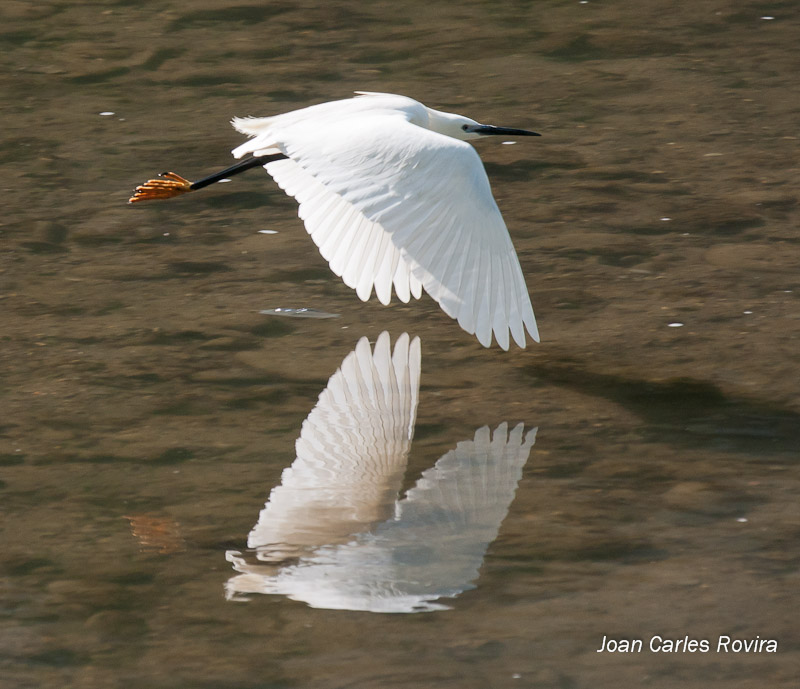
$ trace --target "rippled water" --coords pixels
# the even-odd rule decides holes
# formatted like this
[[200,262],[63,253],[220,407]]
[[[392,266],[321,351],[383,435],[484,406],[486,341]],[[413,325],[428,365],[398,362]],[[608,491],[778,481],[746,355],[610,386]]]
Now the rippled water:
[[[794,3],[672,2],[350,3],[143,2],[45,3],[8,0],[0,7],[3,102],[0,291],[2,383],[0,390],[0,504],[1,508],[0,675],[4,687],[441,687],[796,686],[800,647],[797,625],[800,441],[797,115],[800,12]],[[195,179],[226,166],[240,137],[226,124],[232,115],[266,115],[348,95],[356,89],[399,92],[485,122],[535,129],[545,136],[507,147],[488,141],[479,148],[526,273],[543,341],[524,351],[484,350],[426,298],[411,305],[363,303],[328,270],[297,219],[295,206],[260,171],[162,205],[125,206],[131,187],[166,168]],[[248,554],[248,535],[286,468],[296,461],[295,443],[328,382],[363,336],[374,343],[382,332],[421,338],[422,359],[416,421],[398,497],[380,505],[398,510],[454,450],[501,426],[539,429],[496,538],[484,546],[477,578],[449,589],[448,609],[396,615],[316,608],[283,595],[230,595],[237,574],[225,553]],[[709,653],[654,653],[647,644],[653,636],[711,640]],[[778,640],[778,653],[715,652],[719,636]],[[436,562],[442,534],[432,527],[405,560],[405,565]],[[642,653],[595,653],[604,638],[645,640]],[[303,308],[340,318],[278,318],[263,311]]]

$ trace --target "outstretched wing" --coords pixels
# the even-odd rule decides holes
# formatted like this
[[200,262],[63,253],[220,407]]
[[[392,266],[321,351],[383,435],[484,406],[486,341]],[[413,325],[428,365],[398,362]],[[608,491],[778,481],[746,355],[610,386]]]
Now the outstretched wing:
[[296,546],[319,546],[345,541],[352,535],[391,515],[405,470],[415,422],[421,367],[420,340],[403,333],[397,340],[392,354],[388,333],[382,332],[372,352],[367,338],[362,338],[330,379],[317,404],[303,424],[296,446],[297,458],[283,473],[281,485],[275,487],[248,538],[248,548],[265,548],[264,557],[268,559],[277,553],[284,556]]
[[226,585],[228,598],[234,598],[245,593],[282,594],[320,608],[406,613],[443,609],[449,607],[437,600],[443,597],[454,597],[474,586],[488,546],[496,537],[510,506],[535,439],[535,428],[525,433],[522,423],[510,431],[504,422],[491,435],[488,426],[477,430],[473,440],[461,442],[426,471],[397,507],[395,517],[380,524],[372,531],[360,533],[347,543],[317,549],[314,553],[278,570],[251,564],[240,554],[230,551],[225,556],[241,574],[230,579]]
[[306,120],[294,125],[270,127],[268,136],[259,136],[235,150],[235,155],[280,150],[290,158],[265,165],[278,184],[300,203],[299,216],[333,270],[366,301],[374,288],[383,304],[390,300],[392,284],[401,301],[420,294],[420,285],[467,332],[474,333],[485,347],[491,345],[492,333],[503,349],[509,349],[509,331],[520,348],[525,346],[525,329],[538,342],[538,332],[525,281],[506,226],[495,202],[480,157],[471,145],[412,124],[399,112],[362,113],[328,123]]
[[477,429],[472,440],[459,442],[455,448],[440,458],[432,468],[426,470],[400,503],[395,523],[405,529],[412,528],[425,533],[431,541],[442,542],[453,536],[466,534],[470,540],[487,546],[495,537],[509,509],[536,436],[537,428],[529,429],[526,434],[522,422],[509,431],[505,421],[491,433],[488,426]]

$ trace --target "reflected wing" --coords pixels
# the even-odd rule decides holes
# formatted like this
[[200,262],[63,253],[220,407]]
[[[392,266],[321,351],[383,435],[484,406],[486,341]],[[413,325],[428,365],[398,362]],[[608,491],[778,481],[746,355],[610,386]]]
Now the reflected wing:
[[473,586],[469,583],[476,579],[488,546],[495,539],[512,502],[525,464],[535,441],[536,429],[529,430],[525,435],[523,424],[519,424],[509,433],[507,423],[502,423],[491,435],[488,425],[478,429],[472,441],[463,441],[437,461],[433,468],[427,469],[399,505],[395,519],[380,524],[374,532],[374,540],[391,552],[396,565],[395,576],[404,578],[410,586],[416,581],[434,581],[427,593],[439,596],[453,596]]
[[365,301],[374,287],[381,302],[389,303],[392,284],[401,301],[420,294],[421,285],[449,316],[489,347],[493,334],[502,348],[509,349],[509,329],[517,345],[525,347],[525,329],[538,342],[538,332],[525,281],[506,226],[492,196],[490,186],[478,154],[470,144],[415,126],[399,114],[369,113],[329,122],[303,120],[299,124],[270,128],[268,138],[258,138],[236,149],[236,156],[279,149],[290,158],[264,166],[280,186],[300,203],[299,215],[334,272]]
[[244,593],[264,593],[281,594],[307,603],[312,607],[380,612],[415,612],[444,609],[444,604],[434,602],[443,597],[452,597],[470,588],[477,577],[487,547],[496,537],[501,524],[508,511],[535,438],[535,429],[523,435],[522,423],[509,432],[504,422],[491,437],[488,426],[478,429],[473,440],[460,443],[424,474],[400,505],[396,517],[381,524],[371,533],[363,533],[347,544],[322,548],[296,565],[288,566],[268,573],[250,564],[238,554],[229,552],[226,557],[241,574],[229,580],[226,586],[229,599]]
[[529,430],[523,437],[524,425],[519,423],[509,434],[507,423],[501,423],[491,435],[488,425],[476,430],[473,440],[460,442],[455,448],[439,459],[433,467],[425,471],[400,504],[396,521],[406,529],[413,529],[426,534],[428,539],[436,542],[455,536],[488,543],[495,539],[501,523],[508,511],[535,439],[537,429]]
[[248,548],[261,548],[264,559],[288,553],[284,546],[318,546],[340,542],[390,515],[401,484],[414,427],[419,387],[421,358],[419,338],[410,341],[405,333],[398,338],[392,355],[388,332],[379,336],[373,353],[366,338],[361,339],[333,376],[303,425],[296,447],[297,459],[283,472],[281,485],[274,488],[248,539]]

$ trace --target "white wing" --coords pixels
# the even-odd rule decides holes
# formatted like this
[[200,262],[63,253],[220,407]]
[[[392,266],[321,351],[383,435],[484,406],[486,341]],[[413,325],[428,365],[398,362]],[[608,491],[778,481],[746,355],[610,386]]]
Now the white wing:
[[509,432],[505,421],[491,435],[488,425],[476,430],[473,440],[459,442],[455,448],[440,458],[433,467],[425,471],[415,485],[399,504],[395,523],[402,524],[404,529],[413,529],[430,541],[439,543],[456,536],[485,547],[496,538],[499,528],[509,509],[536,436],[537,427],[524,434],[522,422]]
[[260,548],[261,559],[274,559],[293,554],[293,546],[317,546],[341,542],[391,515],[405,469],[414,427],[419,388],[421,359],[419,338],[410,341],[405,333],[398,338],[391,356],[388,332],[380,335],[372,353],[367,339],[363,337],[330,379],[317,404],[303,424],[296,446],[297,458],[283,473],[281,484],[272,490],[268,500],[248,538],[248,548]]
[[[399,111],[383,110],[357,113],[330,121],[306,117],[294,125],[277,122],[234,151],[235,156],[281,151],[290,159],[267,164],[266,168],[280,186],[300,203],[299,216],[333,270],[366,301],[374,288],[383,304],[390,301],[392,283],[401,301],[420,294],[420,285],[469,333],[475,333],[483,346],[490,346],[493,332],[502,349],[509,349],[509,331],[520,348],[525,346],[525,328],[537,342],[538,332],[525,281],[506,226],[492,196],[490,186],[478,154],[471,145],[412,124]],[[240,130],[249,130],[238,120]]]
[[319,608],[407,613],[446,609],[437,599],[454,596],[473,587],[488,546],[494,540],[509,509],[535,438],[536,428],[525,433],[521,423],[510,432],[504,422],[491,435],[488,427],[477,429],[473,440],[461,442],[426,471],[398,506],[396,516],[380,524],[371,532],[357,534],[349,543],[322,547],[297,563],[280,568],[265,569],[263,565],[251,564],[239,553],[230,550],[225,556],[241,574],[230,579],[226,585],[228,598],[236,598],[245,593],[281,594]]
[[[399,300],[408,302],[411,296],[421,298],[422,284],[411,272],[399,249],[392,243],[390,235],[378,224],[370,221],[353,206],[331,191],[294,161],[282,160],[265,166],[282,189],[299,202],[299,216],[335,274],[341,277],[348,286],[354,289],[363,301],[369,299],[373,286],[381,303],[388,304],[391,298],[392,283]],[[360,261],[354,257],[356,251],[364,252]]]

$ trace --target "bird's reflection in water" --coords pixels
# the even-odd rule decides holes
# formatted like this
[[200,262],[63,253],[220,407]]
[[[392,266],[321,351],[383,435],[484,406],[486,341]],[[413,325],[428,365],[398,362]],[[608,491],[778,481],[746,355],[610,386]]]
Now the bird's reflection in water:
[[401,334],[392,353],[388,333],[383,332],[372,349],[363,337],[331,378],[305,423],[296,444],[297,458],[283,473],[281,485],[275,487],[248,538],[248,554],[228,550],[225,556],[239,574],[226,583],[226,594],[230,600],[243,600],[248,593],[281,594],[319,608],[408,613],[446,609],[437,599],[454,596],[474,587],[483,558],[508,511],[535,438],[536,428],[525,432],[521,423],[510,431],[504,422],[491,433],[488,425],[476,430],[473,439],[460,442],[426,471],[402,499],[398,499],[413,434],[418,398],[421,360],[419,339]]

